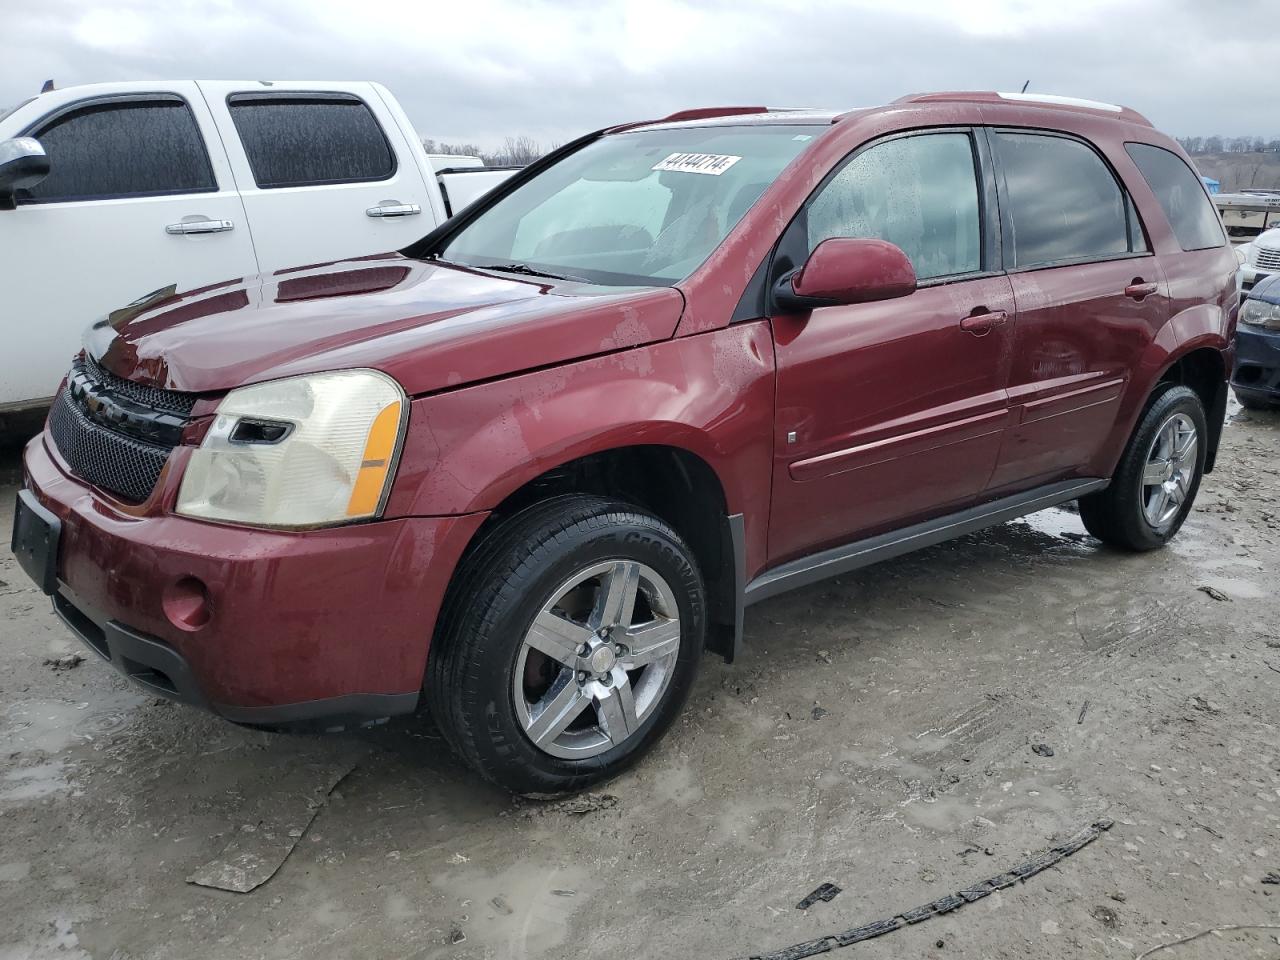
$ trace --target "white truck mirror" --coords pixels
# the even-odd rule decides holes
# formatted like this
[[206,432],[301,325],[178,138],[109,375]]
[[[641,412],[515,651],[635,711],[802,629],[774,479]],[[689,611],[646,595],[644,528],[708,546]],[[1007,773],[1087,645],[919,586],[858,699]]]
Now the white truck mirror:
[[17,190],[29,188],[41,182],[50,173],[50,161],[42,145],[34,138],[23,137],[0,141],[0,210],[15,209],[14,196]]

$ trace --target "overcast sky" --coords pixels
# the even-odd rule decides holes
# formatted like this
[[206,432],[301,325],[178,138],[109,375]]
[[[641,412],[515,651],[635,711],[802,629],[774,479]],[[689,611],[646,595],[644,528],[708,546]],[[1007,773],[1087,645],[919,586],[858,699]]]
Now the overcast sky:
[[1264,0],[1051,0],[972,0],[950,3],[911,0],[790,3],[779,0],[420,0],[361,4],[343,0],[114,0],[44,0],[8,8],[0,37],[0,108],[28,98],[51,76],[59,86],[95,81],[162,78],[369,79],[383,82],[398,96],[422,136],[494,147],[507,135],[530,134],[546,145],[616,121],[650,118],[689,106],[720,104],[844,107],[885,102],[904,93],[938,89],[1029,89],[1124,103],[1146,113],[1157,126],[1173,134],[1280,135],[1280,85],[1269,83],[1280,48],[1273,36],[1275,5]]

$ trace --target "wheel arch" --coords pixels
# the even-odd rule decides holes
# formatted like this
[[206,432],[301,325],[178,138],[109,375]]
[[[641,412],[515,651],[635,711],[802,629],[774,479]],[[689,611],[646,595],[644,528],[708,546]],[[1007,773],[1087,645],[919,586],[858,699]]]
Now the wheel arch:
[[1099,467],[1108,475],[1114,470],[1147,408],[1164,383],[1177,383],[1193,388],[1204,404],[1209,431],[1206,446],[1205,473],[1213,469],[1225,419],[1231,344],[1226,334],[1230,319],[1219,305],[1212,303],[1198,303],[1173,315],[1160,328],[1133,369],[1132,386]]
[[464,551],[464,559],[494,531],[521,512],[552,497],[574,494],[608,497],[645,510],[665,521],[687,543],[704,578],[707,593],[709,630],[706,647],[732,663],[741,642],[742,600],[745,581],[745,550],[742,513],[730,513],[728,493],[719,473],[705,457],[686,446],[669,443],[629,443],[566,458],[548,467],[543,461],[541,472],[504,491]]
[[1221,337],[1206,335],[1185,344],[1169,360],[1158,376],[1152,392],[1162,383],[1172,383],[1189,387],[1199,396],[1205,409],[1209,435],[1206,439],[1205,474],[1210,473],[1214,468],[1225,421],[1228,389],[1228,371],[1220,344]]

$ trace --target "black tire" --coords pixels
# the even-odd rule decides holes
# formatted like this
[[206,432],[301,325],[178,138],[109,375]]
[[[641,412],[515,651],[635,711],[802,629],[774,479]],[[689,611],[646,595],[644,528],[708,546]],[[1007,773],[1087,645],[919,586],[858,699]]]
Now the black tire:
[[[1134,551],[1147,551],[1164,546],[1178,531],[1192,508],[1202,478],[1208,439],[1207,418],[1200,397],[1191,388],[1170,384],[1153,395],[1120,460],[1109,486],[1104,490],[1079,499],[1080,517],[1089,533],[1108,544]],[[1150,522],[1144,511],[1144,490],[1142,479],[1148,456],[1160,430],[1178,413],[1189,417],[1196,429],[1197,443],[1194,471],[1184,500],[1171,520],[1157,527]]]
[[1265,411],[1273,409],[1273,404],[1269,400],[1236,390],[1234,392],[1237,400],[1243,408],[1254,411]]
[[[705,638],[706,602],[702,577],[689,548],[663,520],[633,506],[593,496],[571,495],[551,498],[518,513],[486,534],[460,565],[446,599],[429,654],[425,687],[430,709],[447,741],[466,763],[488,780],[519,795],[546,796],[583,789],[618,774],[652,747],[678,715],[692,687]],[[544,752],[528,737],[516,711],[513,680],[526,634],[535,617],[565,579],[596,562],[631,559],[646,565],[665,579],[675,597],[680,619],[679,652],[666,685],[646,717],[629,737],[594,757],[566,759]]]

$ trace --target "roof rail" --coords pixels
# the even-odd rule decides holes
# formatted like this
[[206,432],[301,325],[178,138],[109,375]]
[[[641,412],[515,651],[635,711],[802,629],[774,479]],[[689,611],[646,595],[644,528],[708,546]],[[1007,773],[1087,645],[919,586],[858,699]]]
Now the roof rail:
[[601,133],[616,133],[652,125],[684,121],[693,121],[721,117],[768,113],[770,108],[762,106],[726,106],[722,107],[711,107],[693,108],[677,111],[667,116],[649,120],[633,121],[615,125],[604,129]]
[[663,123],[706,119],[727,116],[767,113],[770,108],[763,106],[723,106],[719,107],[705,107],[680,110],[658,120],[650,121],[652,123]]
[[940,102],[956,102],[1021,103],[1034,106],[1049,106],[1072,110],[1083,110],[1108,114],[1120,119],[1148,126],[1153,126],[1147,118],[1133,109],[1119,105],[1081,98],[1035,93],[1018,93],[991,91],[948,91],[912,94],[895,99],[894,104]]

